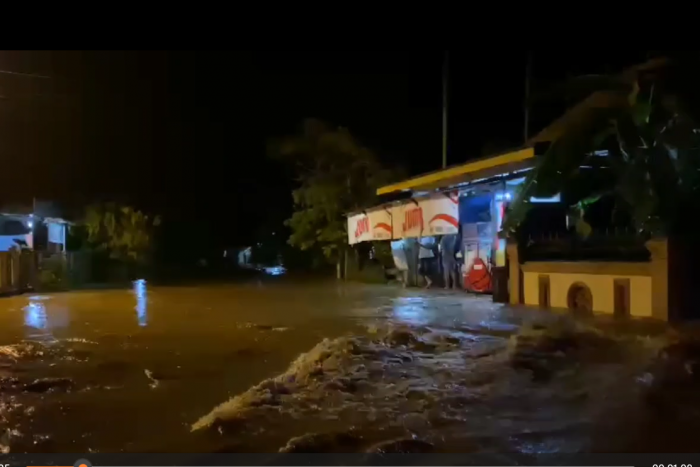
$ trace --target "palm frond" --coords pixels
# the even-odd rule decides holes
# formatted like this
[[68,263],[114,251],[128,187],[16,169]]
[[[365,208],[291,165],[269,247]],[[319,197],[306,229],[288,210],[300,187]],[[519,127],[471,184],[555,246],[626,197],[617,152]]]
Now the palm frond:
[[[512,233],[522,221],[530,208],[529,198],[533,196],[544,197],[568,190],[566,202],[570,203],[585,196],[586,189],[592,194],[615,192],[615,179],[621,184],[616,189],[632,207],[636,196],[641,206],[635,209],[641,220],[651,218],[659,207],[668,205],[678,183],[678,178],[668,151],[656,147],[656,138],[651,123],[653,86],[650,93],[646,84],[668,70],[671,62],[665,58],[658,58],[627,69],[618,74],[606,76],[592,75],[579,77],[562,86],[553,89],[552,94],[567,94],[581,100],[576,105],[530,140],[529,144],[549,142],[550,146],[527,177],[511,206],[504,223],[504,231]],[[584,181],[578,172],[582,164],[594,150],[599,149],[613,135],[617,136],[619,146],[612,148],[607,177]]]
[[[555,122],[533,138],[529,143],[550,142],[551,146],[528,176],[506,217],[505,228],[512,232],[524,218],[529,208],[530,196],[550,196],[560,191],[568,194],[562,198],[568,203],[590,194],[614,192],[618,200],[626,206],[638,228],[651,232],[658,229],[689,228],[685,212],[700,204],[700,92],[696,89],[700,78],[699,58],[695,57],[691,67],[683,61],[671,61],[665,58],[651,60],[611,77],[590,76],[579,79],[577,84],[583,84],[584,93],[593,90],[590,94]],[[610,156],[592,179],[586,180],[578,170],[581,164],[594,149],[607,149]]]
[[532,93],[527,102],[532,105],[542,104],[547,102],[564,100],[569,102],[578,103],[597,91],[606,90],[615,90],[623,92],[629,88],[630,83],[621,76],[599,75],[584,75],[572,78],[562,83],[558,83],[543,90],[539,90]]
[[614,128],[612,122],[630,109],[625,95],[614,91],[608,93],[598,92],[578,106],[559,121],[553,142],[546,152],[538,161],[535,167],[529,174],[512,203],[504,224],[504,231],[513,231],[523,220],[530,208],[529,200],[532,196],[541,197],[549,197],[557,194],[578,171],[583,162],[587,159],[592,151],[598,148],[602,141],[613,133]]
[[[573,129],[575,129],[582,125],[587,125],[591,118],[591,114],[597,111],[596,109],[605,109],[618,108],[625,105],[626,93],[614,90],[608,91],[599,91],[595,92],[569,110],[561,117],[544,129],[538,134],[529,140],[528,144],[532,145],[542,142],[554,142]],[[632,88],[628,87],[623,90],[628,91]]]

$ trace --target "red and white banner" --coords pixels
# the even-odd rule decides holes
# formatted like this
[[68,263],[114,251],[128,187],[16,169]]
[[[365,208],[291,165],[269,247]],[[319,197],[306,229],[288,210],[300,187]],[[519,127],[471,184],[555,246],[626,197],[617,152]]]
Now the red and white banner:
[[421,200],[420,203],[423,213],[424,223],[423,236],[454,234],[458,233],[459,223],[459,208],[458,192],[445,192],[435,194]]
[[433,194],[428,197],[407,201],[402,206],[402,214],[399,232],[396,232],[397,223],[395,218],[395,234],[400,232],[401,238],[413,238],[427,236],[451,234],[457,233],[459,225],[458,218],[458,193],[445,193]]
[[458,232],[459,223],[458,194],[453,192],[436,193],[424,198],[411,199],[389,208],[381,207],[348,217],[348,240],[350,244],[366,241],[424,237],[428,236],[454,234]]
[[393,232],[392,211],[388,208],[381,207],[372,209],[365,212],[348,217],[348,244],[353,244],[366,241],[381,240],[391,240],[393,237]]
[[369,217],[365,213],[361,213],[348,217],[348,242],[350,245],[361,242],[373,240]]
[[393,230],[392,215],[390,209],[382,207],[367,211],[373,240],[391,240],[393,237]]
[[424,216],[423,209],[420,202],[417,200],[409,200],[400,206],[401,215],[394,224],[399,227],[398,232],[401,238],[414,238],[423,236],[424,224]]

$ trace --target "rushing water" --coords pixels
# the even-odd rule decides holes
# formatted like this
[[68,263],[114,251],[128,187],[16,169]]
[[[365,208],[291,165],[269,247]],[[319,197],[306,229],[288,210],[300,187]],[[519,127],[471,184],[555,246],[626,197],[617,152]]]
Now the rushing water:
[[380,442],[395,440],[414,445],[398,449],[429,449],[446,452],[696,451],[695,434],[700,425],[700,385],[695,355],[687,345],[667,347],[679,337],[656,325],[595,320],[586,323],[539,311],[507,307],[458,293],[414,291],[382,286],[322,284],[262,284],[159,288],[136,282],[132,290],[85,292],[0,299],[0,449],[16,452],[158,452],[223,450],[255,452],[296,451],[363,451]]

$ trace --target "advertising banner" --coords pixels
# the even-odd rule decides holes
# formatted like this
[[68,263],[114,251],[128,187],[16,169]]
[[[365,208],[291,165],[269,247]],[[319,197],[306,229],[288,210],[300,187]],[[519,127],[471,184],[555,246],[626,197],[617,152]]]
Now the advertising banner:
[[435,193],[427,197],[408,200],[394,210],[394,238],[414,238],[438,235],[453,234],[458,233],[459,221],[458,196],[456,192]]
[[399,235],[403,238],[415,238],[423,236],[424,224],[424,215],[421,203],[417,200],[409,200],[400,205],[400,211],[401,213],[398,219],[399,229]]
[[388,207],[381,207],[367,211],[371,232],[372,240],[391,240],[393,237],[393,231],[392,214]]
[[420,204],[424,221],[423,228],[423,236],[454,234],[458,233],[459,227],[459,205],[458,194],[455,192],[436,193],[426,198],[421,199]]
[[385,206],[371,209],[348,217],[348,240],[350,245],[365,241],[424,237],[459,233],[459,207],[458,194],[454,192],[446,192],[431,195],[427,197],[407,200],[400,204],[389,207]]
[[352,245],[360,242],[378,240],[391,240],[393,237],[393,231],[392,213],[389,208],[380,207],[369,210],[365,212],[348,217],[348,243]]
[[348,243],[352,245],[360,242],[372,240],[372,232],[370,228],[370,223],[369,218],[365,213],[361,213],[348,217]]

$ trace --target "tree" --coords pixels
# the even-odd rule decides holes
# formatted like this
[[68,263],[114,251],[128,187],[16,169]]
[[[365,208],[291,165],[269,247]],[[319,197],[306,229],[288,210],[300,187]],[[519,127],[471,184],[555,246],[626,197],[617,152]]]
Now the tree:
[[374,153],[363,145],[345,128],[332,126],[319,120],[309,119],[304,122],[301,133],[270,144],[270,152],[274,157],[293,163],[299,186],[293,191],[294,213],[286,222],[292,231],[288,243],[303,250],[319,247],[327,258],[339,264],[347,243],[347,223],[345,215],[349,212],[370,206],[376,201],[376,189],[390,179],[392,173],[382,168]]
[[87,208],[85,218],[85,225],[88,241],[101,250],[107,251],[112,259],[133,263],[144,263],[152,246],[153,229],[160,224],[160,218],[156,216],[152,218],[140,211],[128,206],[121,206],[114,203],[109,203],[101,205],[94,205]]
[[[586,98],[546,130],[551,145],[528,176],[516,196],[504,224],[505,234],[514,233],[530,208],[530,196],[548,197],[561,192],[564,202],[581,210],[604,194],[614,196],[617,202],[630,212],[638,231],[650,234],[665,234],[680,233],[692,228],[687,219],[700,214],[700,115],[700,96],[696,90],[698,79],[697,65],[684,59],[672,60],[663,57],[632,68],[618,75],[587,77],[574,82],[579,92],[583,84]],[[606,149],[609,157],[603,159],[594,156],[594,151]],[[594,165],[601,170],[580,171],[582,165]]]

